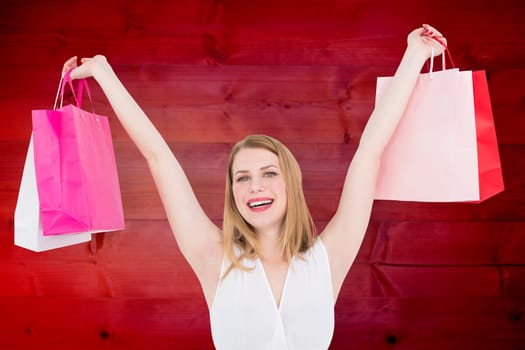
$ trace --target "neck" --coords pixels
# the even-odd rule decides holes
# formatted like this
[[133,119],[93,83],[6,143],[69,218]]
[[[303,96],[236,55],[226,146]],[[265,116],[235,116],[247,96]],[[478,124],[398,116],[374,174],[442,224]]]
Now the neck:
[[268,230],[264,231],[258,231],[257,234],[260,249],[259,256],[260,260],[271,261],[281,261],[285,258],[282,250],[279,243],[279,239],[281,234],[281,230]]

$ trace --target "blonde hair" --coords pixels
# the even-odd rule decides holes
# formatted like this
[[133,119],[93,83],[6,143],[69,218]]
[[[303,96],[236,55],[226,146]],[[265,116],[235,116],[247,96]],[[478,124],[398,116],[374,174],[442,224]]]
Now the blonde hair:
[[298,162],[288,148],[274,138],[264,135],[251,135],[236,144],[231,151],[228,163],[228,172],[226,178],[226,184],[223,229],[224,248],[228,258],[232,263],[224,276],[234,268],[249,270],[242,262],[244,258],[253,259],[259,254],[259,246],[254,228],[242,217],[235,203],[232,187],[233,183],[232,165],[235,158],[240,150],[248,148],[258,148],[267,150],[275,154],[278,158],[286,186],[287,208],[283,224],[283,229],[280,238],[280,245],[287,260],[291,261],[292,257],[304,252],[314,244],[316,237],[316,231],[315,226],[306,203],[302,187],[302,176]]

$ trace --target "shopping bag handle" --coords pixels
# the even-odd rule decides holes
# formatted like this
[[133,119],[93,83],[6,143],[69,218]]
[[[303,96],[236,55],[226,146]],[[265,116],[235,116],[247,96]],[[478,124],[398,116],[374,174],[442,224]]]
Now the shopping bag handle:
[[[445,48],[444,49],[443,53],[441,54],[442,58],[442,70],[446,70],[446,59],[445,52],[446,52],[451,64],[452,68],[456,68],[453,60],[447,45],[445,41],[443,41],[440,37],[433,35],[425,35],[425,37],[436,42],[438,44]],[[432,45],[431,50],[429,74],[430,79],[433,71],[434,61],[434,48]]]
[[80,108],[82,107],[83,94],[84,88],[88,95],[91,105],[94,114],[94,106],[91,95],[89,87],[86,79],[79,79],[77,92],[75,92],[73,81],[71,78],[71,71],[75,68],[71,68],[60,79],[56,97],[53,109],[57,109],[58,100],[60,95],[60,108],[62,107],[63,103],[64,92],[66,84],[69,85],[70,89],[72,92],[76,106]]

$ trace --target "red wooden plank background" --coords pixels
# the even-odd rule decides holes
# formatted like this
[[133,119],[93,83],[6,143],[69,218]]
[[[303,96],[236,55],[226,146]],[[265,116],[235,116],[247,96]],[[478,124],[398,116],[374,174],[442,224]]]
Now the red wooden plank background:
[[520,0],[491,1],[367,0],[249,0],[105,1],[27,0],[2,4],[0,19],[0,349],[212,349],[207,310],[197,281],[182,257],[170,232],[145,163],[114,117],[98,86],[91,84],[96,112],[110,116],[127,224],[125,231],[96,235],[90,243],[36,254],[13,245],[13,214],[31,127],[30,109],[51,108],[62,62],[72,55],[106,54],[120,77],[159,128],[182,163],[205,210],[216,223],[221,225],[226,163],[231,144],[250,133],[267,133],[284,141],[296,155],[303,169],[305,195],[320,230],[335,211],[346,169],[373,105],[376,77],[393,73],[402,53],[407,32],[424,22],[434,24],[447,35],[456,65],[463,69],[486,69],[499,142],[506,191],[480,204],[421,203],[378,201],[374,206],[371,223],[357,260],[347,278],[336,307],[336,329],[331,349],[525,349],[525,90],[522,83],[525,78],[525,3]]

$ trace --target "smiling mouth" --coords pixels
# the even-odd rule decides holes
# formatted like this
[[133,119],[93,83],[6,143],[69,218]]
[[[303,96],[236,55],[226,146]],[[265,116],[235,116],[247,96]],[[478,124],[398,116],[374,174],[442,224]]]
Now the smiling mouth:
[[272,204],[273,202],[273,200],[269,199],[267,200],[256,200],[248,202],[248,206],[253,209],[254,208],[260,208],[268,206]]

